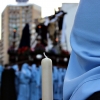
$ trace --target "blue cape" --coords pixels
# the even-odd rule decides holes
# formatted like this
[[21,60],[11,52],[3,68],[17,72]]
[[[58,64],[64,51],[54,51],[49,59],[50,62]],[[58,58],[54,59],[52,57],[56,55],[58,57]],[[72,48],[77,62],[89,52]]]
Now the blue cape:
[[72,51],[68,67],[65,77],[63,91],[63,100],[84,100],[92,94],[97,91],[100,91],[100,84],[99,86],[100,80],[100,0],[80,0],[79,6],[77,11],[74,23],[71,34],[71,38],[70,42],[71,42]]

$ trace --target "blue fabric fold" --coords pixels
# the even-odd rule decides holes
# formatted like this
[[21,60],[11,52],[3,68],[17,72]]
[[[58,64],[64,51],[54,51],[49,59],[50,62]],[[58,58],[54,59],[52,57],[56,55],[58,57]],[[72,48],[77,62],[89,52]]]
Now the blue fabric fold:
[[[72,51],[68,67],[65,77],[64,81],[63,92],[63,100],[85,100],[81,98],[78,98],[70,99],[72,95],[75,90],[79,85],[80,84],[87,78],[92,77],[98,74],[100,74],[100,36],[99,38],[100,32],[100,0],[80,0],[79,6],[77,11],[73,27],[72,29],[70,42],[71,42]],[[87,97],[87,94],[82,92],[81,92],[76,96],[80,95],[84,96],[84,98],[88,97],[90,94]],[[87,85],[85,84],[88,89],[91,89],[87,87],[91,86],[88,83]],[[91,93],[96,89],[94,88],[92,88],[91,91]],[[83,91],[81,88],[80,91]],[[100,84],[96,83],[94,84],[98,84],[98,85]]]

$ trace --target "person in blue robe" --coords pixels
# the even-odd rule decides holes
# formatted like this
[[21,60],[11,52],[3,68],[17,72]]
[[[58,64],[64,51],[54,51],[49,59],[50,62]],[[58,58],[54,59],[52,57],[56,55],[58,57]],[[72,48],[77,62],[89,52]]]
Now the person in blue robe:
[[54,100],[58,99],[58,91],[57,93],[58,85],[58,71],[57,66],[54,66],[53,69],[53,96]]
[[68,70],[64,68],[64,76],[66,74],[66,70]]
[[31,78],[31,83],[30,87],[31,91],[30,94],[31,92],[30,96],[30,100],[39,100],[38,87],[39,89],[38,78],[38,74],[39,74],[36,67],[36,64],[33,64],[31,68],[32,77]]
[[59,71],[58,78],[58,90],[57,88],[58,92],[58,100],[62,100],[63,98],[63,71],[62,70],[64,69],[60,68],[59,67],[58,73]]
[[1,64],[0,66],[0,98],[1,96],[1,79],[2,73],[4,69],[4,68]]
[[64,67],[62,70],[62,81],[64,82],[65,75],[66,73],[66,69]]
[[29,84],[30,89],[29,94],[30,94],[29,99],[30,100],[31,100],[31,85],[32,73],[32,62],[30,60],[28,63],[28,68],[31,73],[31,78]]
[[18,65],[13,65],[12,67],[15,71],[15,75],[16,75],[15,79],[15,83],[17,96],[18,96],[19,86],[19,70]]
[[[100,84],[99,86],[100,80],[100,35],[100,0],[80,0],[74,23],[71,34],[71,41],[70,39],[72,50],[68,66],[64,81],[63,94],[63,100],[99,100],[100,98],[90,99],[88,99],[92,94],[97,93],[100,91]],[[100,93],[99,94],[100,96]]]
[[25,64],[22,65],[22,68],[20,72],[19,79],[19,89],[18,100],[29,100],[30,96],[30,83],[31,77],[31,73],[28,67],[29,65],[25,63]]
[[0,87],[1,85],[1,79],[2,73],[4,69],[4,68],[1,64],[0,66]]
[[41,99],[42,97],[42,79],[41,81],[42,73],[42,68],[43,67],[39,66],[37,68],[37,83],[38,87],[37,90],[39,98],[38,96],[38,98]]

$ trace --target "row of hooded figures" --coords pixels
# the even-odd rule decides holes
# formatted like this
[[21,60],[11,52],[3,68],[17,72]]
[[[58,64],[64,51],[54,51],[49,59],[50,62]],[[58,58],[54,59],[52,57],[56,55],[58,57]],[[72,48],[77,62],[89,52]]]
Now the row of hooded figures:
[[[42,86],[41,77],[42,73],[41,69],[42,70],[41,66],[37,67],[36,64],[34,64],[31,66],[29,66],[29,65],[25,63],[25,64],[22,65],[21,70],[19,70],[18,65],[14,65],[11,67],[7,67],[9,68],[5,70],[13,69],[15,74],[15,87],[17,98],[16,100],[40,100],[42,97]],[[55,66],[54,65],[52,75],[53,79],[52,77],[53,81],[53,97],[54,99],[52,100],[62,100],[63,88],[63,83],[66,70],[67,69],[61,68],[57,69],[59,68]],[[2,89],[2,76],[4,75],[2,75],[5,69],[4,67],[0,66],[0,81],[1,91]],[[3,95],[2,92],[1,94]],[[11,100],[12,100],[12,99],[8,99]],[[8,74],[7,76],[9,76]],[[3,100],[2,98],[1,100]],[[14,100],[14,97],[13,99]]]

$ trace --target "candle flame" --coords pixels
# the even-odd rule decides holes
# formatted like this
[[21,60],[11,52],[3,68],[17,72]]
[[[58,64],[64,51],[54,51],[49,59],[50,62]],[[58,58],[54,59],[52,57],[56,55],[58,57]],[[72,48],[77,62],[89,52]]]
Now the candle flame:
[[48,58],[45,53],[46,52],[43,53],[46,58]]

